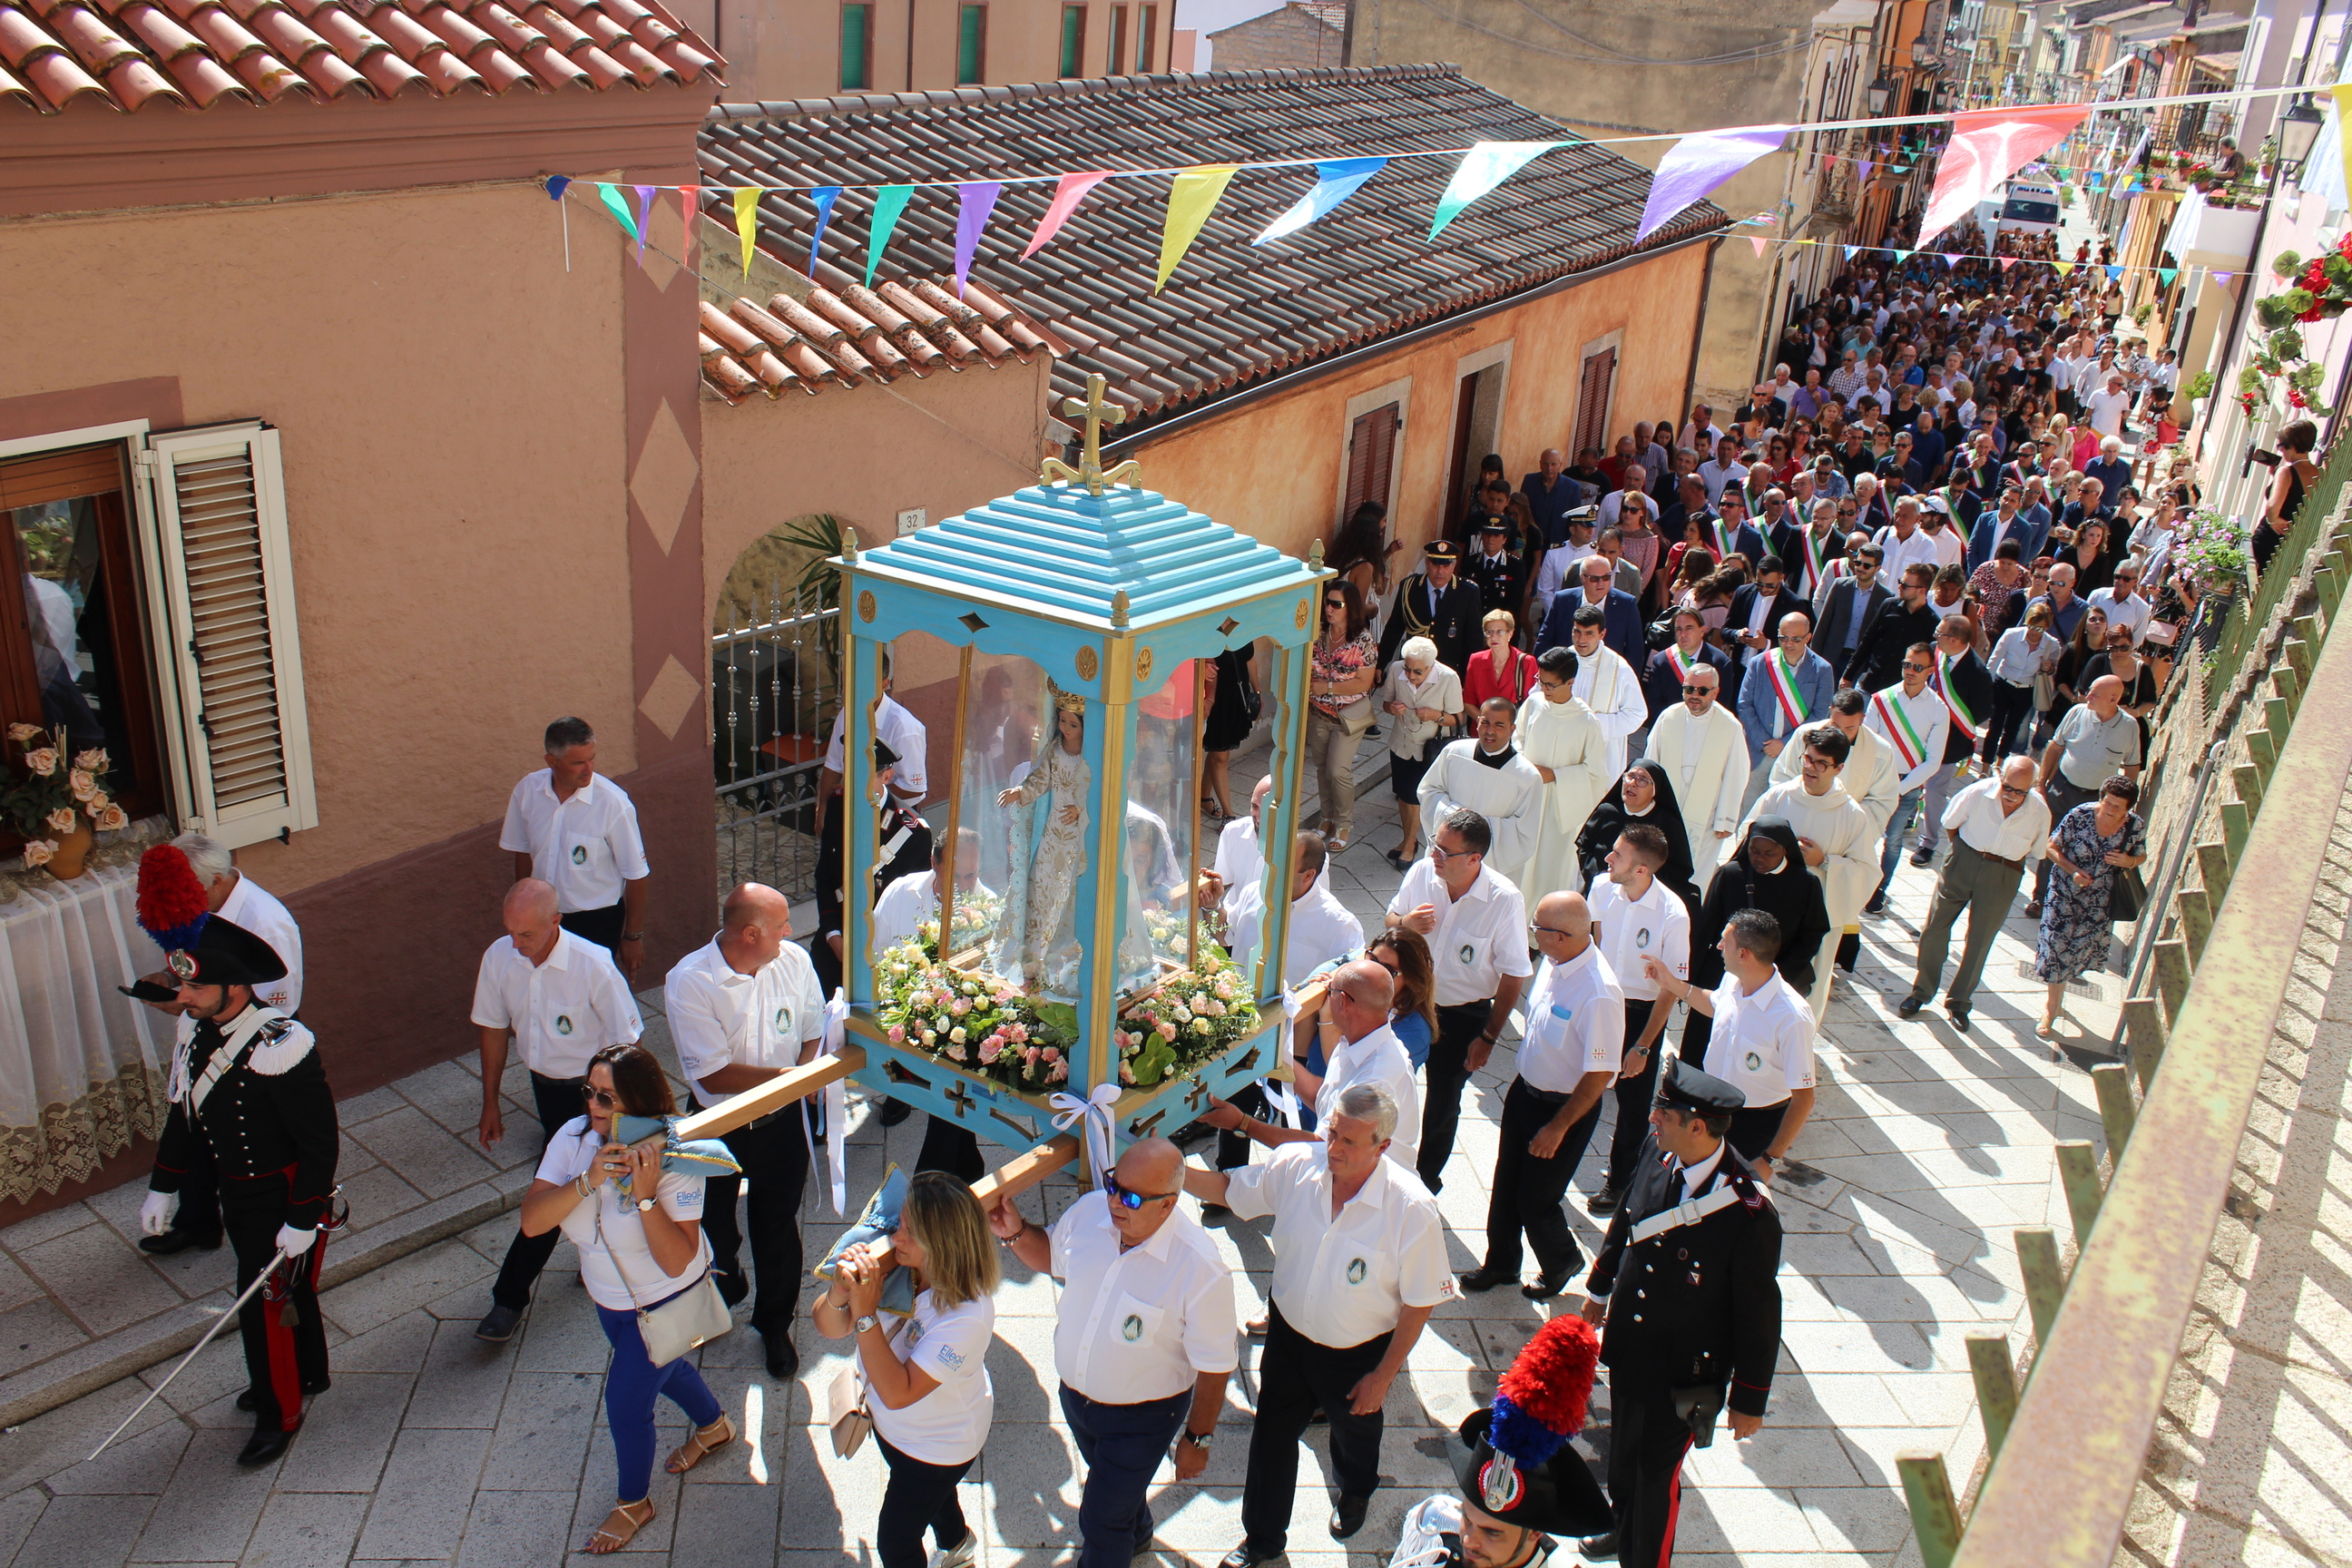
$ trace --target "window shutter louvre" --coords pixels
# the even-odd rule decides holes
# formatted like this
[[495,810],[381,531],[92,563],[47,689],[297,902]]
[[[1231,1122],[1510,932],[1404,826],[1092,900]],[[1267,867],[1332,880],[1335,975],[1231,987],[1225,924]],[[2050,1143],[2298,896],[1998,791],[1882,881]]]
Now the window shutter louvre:
[[184,821],[234,848],[317,826],[278,433],[255,422],[152,436],[139,460],[142,546],[151,605],[164,625],[158,649],[166,733]]
[[1349,444],[1348,479],[1342,523],[1352,517],[1359,506],[1369,500],[1385,507],[1389,500],[1398,418],[1398,406],[1391,403],[1360,416],[1352,426]]
[[1606,455],[1610,447],[1605,437],[1608,408],[1617,355],[1613,347],[1586,357],[1582,365],[1573,440],[1575,450],[1570,461],[1580,461],[1583,450],[1598,447]]

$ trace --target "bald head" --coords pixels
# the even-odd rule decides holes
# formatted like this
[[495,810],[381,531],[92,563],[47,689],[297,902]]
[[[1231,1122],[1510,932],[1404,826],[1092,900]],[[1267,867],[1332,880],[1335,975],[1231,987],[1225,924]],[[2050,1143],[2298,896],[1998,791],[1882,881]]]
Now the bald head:
[[548,881],[528,877],[513,884],[502,901],[502,923],[518,952],[535,964],[543,963],[551,953],[561,936],[560,900],[556,890]]
[[1569,890],[1549,893],[1537,902],[1532,921],[1534,941],[1540,953],[1554,963],[1565,963],[1579,956],[1591,945],[1592,921],[1589,905],[1581,895]]
[[2125,685],[2120,678],[2110,675],[2101,677],[2093,682],[2085,694],[2086,702],[2102,721],[2113,718],[2119,708],[2126,692]]
[[1387,1026],[1393,1000],[1394,980],[1385,966],[1371,959],[1360,959],[1342,966],[1332,974],[1325,1008],[1328,1016],[1339,1026],[1341,1034],[1350,1044]]
[[1182,1156],[1175,1145],[1164,1138],[1148,1137],[1130,1145],[1116,1163],[1112,1175],[1120,1190],[1141,1196],[1144,1201],[1133,1209],[1118,1201],[1108,1205],[1108,1214],[1124,1247],[1131,1247],[1148,1240],[1176,1210],[1182,1185]]
[[751,973],[773,960],[792,933],[789,900],[779,890],[761,883],[744,883],[732,889],[724,902],[719,944],[730,965],[740,973]]

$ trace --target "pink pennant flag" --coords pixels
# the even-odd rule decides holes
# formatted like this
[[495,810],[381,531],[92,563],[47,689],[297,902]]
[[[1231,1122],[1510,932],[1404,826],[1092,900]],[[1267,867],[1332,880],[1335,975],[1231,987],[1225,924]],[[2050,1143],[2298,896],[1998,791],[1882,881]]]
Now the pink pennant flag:
[[1765,237],[1750,236],[1748,238],[1757,258],[1760,259],[1763,256],[1769,241]]
[[2001,257],[2000,260],[2001,269],[2005,272],[2014,266],[2019,258],[2014,257]]
[[1060,177],[1048,209],[1040,220],[1023,255],[1025,259],[1050,240],[1092,189],[1110,174],[1108,171],[1066,174]]
[[682,232],[682,261],[690,269],[693,265],[694,226],[698,205],[698,187],[692,185],[681,185],[677,188],[681,199]]
[[1941,234],[2024,164],[2060,142],[2088,116],[2089,104],[1963,110],[1953,117],[1953,132],[1939,160],[1936,184],[1919,228],[1922,238]]

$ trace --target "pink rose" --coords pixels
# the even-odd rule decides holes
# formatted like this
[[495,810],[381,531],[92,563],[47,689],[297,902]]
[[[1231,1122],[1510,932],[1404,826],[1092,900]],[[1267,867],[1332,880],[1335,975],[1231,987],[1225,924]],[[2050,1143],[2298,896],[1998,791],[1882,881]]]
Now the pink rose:
[[1163,1041],[1172,1042],[1176,1039],[1178,1031],[1176,1026],[1172,1021],[1161,1020],[1156,1025],[1156,1032]]
[[97,793],[98,786],[95,777],[89,773],[77,768],[69,771],[68,783],[69,791],[78,800],[88,801]]
[[1006,1032],[1007,1038],[1016,1043],[1024,1043],[1030,1038],[1025,1024],[1015,1022],[1008,1026]]
[[981,1043],[978,1053],[980,1061],[985,1065],[992,1065],[996,1062],[1002,1054],[1003,1047],[998,1037],[992,1036]]
[[946,1049],[946,1055],[955,1061],[961,1062],[967,1059],[967,1050],[963,1045],[951,1043]]
[[43,731],[39,726],[25,722],[19,722],[9,725],[6,731],[8,740],[21,745],[41,735]]
[[956,1016],[961,1017],[966,1016],[971,1010],[971,1003],[966,999],[959,997],[954,1000],[949,1010]]
[[887,1032],[887,1038],[894,1044],[903,1044],[906,1037],[904,1026],[899,1025],[892,1025]]
[[1060,1051],[1055,1047],[1048,1047],[1042,1049],[1043,1059],[1049,1063],[1058,1063],[1062,1058]]
[[48,813],[46,818],[46,826],[52,831],[62,834],[73,831],[79,823],[77,814],[72,807],[59,807]]
[[89,749],[76,754],[72,763],[76,768],[93,773],[106,770],[110,765],[109,754],[102,749]]
[[127,814],[118,805],[109,804],[96,815],[95,825],[99,829],[110,831],[119,830],[128,826]]
[[1123,1084],[1133,1085],[1136,1081],[1130,1066],[1123,1060],[1118,1067],[1118,1078]]
[[1068,1079],[1068,1068],[1066,1063],[1055,1063],[1047,1076],[1047,1082],[1063,1082]]
[[53,748],[42,748],[26,753],[25,763],[28,772],[35,776],[46,777],[53,774],[58,764],[58,752]]
[[1034,1071],[1038,1063],[1041,1054],[1038,1047],[1031,1047],[1021,1052],[1024,1068]]
[[23,858],[28,868],[45,865],[52,859],[58,847],[54,842],[36,839],[26,842],[23,851]]

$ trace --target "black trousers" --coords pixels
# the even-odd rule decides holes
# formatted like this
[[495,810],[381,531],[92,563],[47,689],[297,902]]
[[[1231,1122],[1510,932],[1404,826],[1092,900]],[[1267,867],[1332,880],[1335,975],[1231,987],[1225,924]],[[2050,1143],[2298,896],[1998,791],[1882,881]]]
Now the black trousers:
[[1516,1076],[1507,1089],[1501,1121],[1499,1146],[1490,1193],[1485,1266],[1489,1272],[1517,1273],[1522,1264],[1522,1234],[1545,1278],[1562,1279],[1582,1260],[1562,1207],[1563,1196],[1601,1117],[1600,1100],[1572,1124],[1551,1158],[1538,1157],[1529,1147],[1537,1134],[1557,1116],[1570,1096],[1541,1091]]
[[625,899],[604,908],[562,914],[559,921],[564,930],[614,952],[625,929]]
[[1265,1556],[1283,1552],[1297,1489],[1298,1441],[1318,1407],[1328,1413],[1330,1460],[1342,1495],[1365,1497],[1376,1490],[1383,1414],[1353,1415],[1349,1392],[1384,1356],[1391,1336],[1387,1332],[1352,1347],[1330,1348],[1306,1338],[1286,1321],[1278,1305],[1269,1305],[1267,1337],[1259,1362],[1260,1388],[1248,1453],[1243,1513],[1246,1542]]
[[1762,1157],[1780,1130],[1790,1102],[1784,1100],[1779,1103],[1763,1107],[1748,1107],[1734,1112],[1726,1138],[1731,1148],[1751,1161]]
[[1490,1000],[1437,1008],[1437,1029],[1424,1067],[1426,1093],[1423,1109],[1422,1140],[1417,1160],[1418,1173],[1433,1194],[1443,1189],[1443,1173],[1455,1141],[1463,1092],[1470,1076],[1466,1059],[1469,1049],[1487,1026],[1493,1005]]
[[714,1270],[740,1277],[742,1234],[737,1221],[736,1199],[748,1183],[747,1219],[756,1290],[750,1322],[765,1337],[789,1333],[803,1281],[804,1259],[798,1216],[810,1163],[810,1150],[797,1107],[789,1106],[768,1118],[726,1134],[722,1140],[742,1167],[740,1174],[712,1177],[707,1182],[703,1226],[711,1245]]
[[2017,727],[2034,714],[2032,686],[2019,686],[2003,679],[1996,679],[1990,718],[1981,737],[1980,754],[1988,767],[1996,767],[2000,760],[2014,752]]
[[[1631,1184],[1639,1151],[1649,1131],[1648,1119],[1654,1098],[1664,1042],[1663,1036],[1653,1043],[1642,1072],[1613,1085],[1617,1115],[1611,1142],[1606,1185],[1621,1194]],[[1651,1000],[1626,1000],[1624,1042],[1629,1050],[1646,1026],[1652,1005]],[[1696,1009],[1691,1010],[1690,1025],[1704,1021]],[[1685,1037],[1685,1056],[1689,1054],[1687,1028]]]
[[925,1136],[914,1168],[918,1172],[936,1170],[950,1173],[969,1184],[983,1177],[988,1170],[975,1133],[957,1122],[927,1112]]
[[[1229,1171],[1246,1166],[1250,1162],[1253,1142],[1244,1132],[1221,1131],[1217,1136],[1216,1169]],[[1259,1080],[1253,1080],[1234,1095],[1229,1102],[1246,1116],[1265,1119],[1271,1115],[1272,1109]]]
[[[329,1373],[328,1350],[317,1297],[317,1277],[322,1262],[323,1237],[299,1258],[287,1264],[273,1285],[264,1287],[239,1311],[239,1328],[255,1407],[256,1431],[297,1431],[302,1420],[302,1385],[324,1386]],[[278,1258],[277,1236],[289,1215],[290,1169],[257,1178],[227,1181],[222,1184],[221,1203],[226,1236],[236,1252],[237,1289],[241,1292]]]
[[882,1568],[923,1568],[928,1560],[922,1545],[923,1531],[929,1527],[943,1552],[959,1543],[969,1529],[954,1489],[979,1456],[955,1465],[937,1465],[916,1459],[895,1447],[877,1431],[873,1437],[886,1462],[889,1477],[877,1518],[875,1552]]
[[1694,1440],[1689,1424],[1675,1415],[1671,1389],[1643,1377],[1628,1378],[1612,1369],[1610,1379],[1612,1418],[1607,1482],[1615,1521],[1621,1568],[1664,1568],[1670,1563],[1679,1508],[1680,1466]]
[[[519,1232],[510,1246],[491,1290],[494,1303],[520,1310],[528,1307],[535,1282],[562,1238],[560,1228],[552,1227],[536,1237]],[[586,1079],[551,1079],[533,1071],[530,1075],[535,1110],[542,1130],[542,1150],[554,1131],[583,1113],[585,1107],[581,1089]]]

